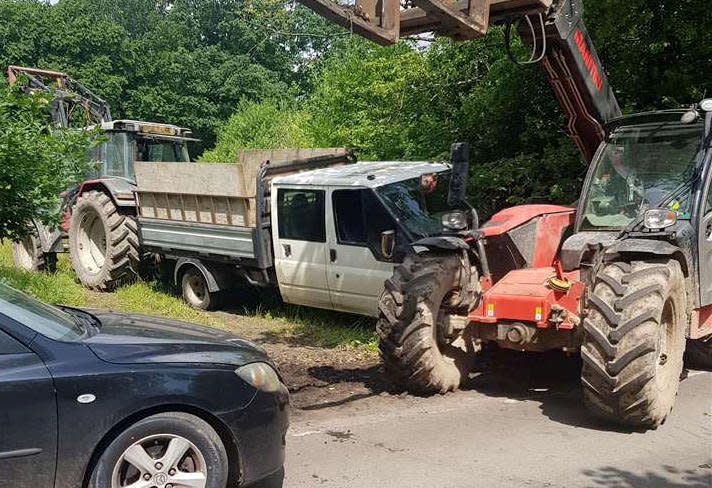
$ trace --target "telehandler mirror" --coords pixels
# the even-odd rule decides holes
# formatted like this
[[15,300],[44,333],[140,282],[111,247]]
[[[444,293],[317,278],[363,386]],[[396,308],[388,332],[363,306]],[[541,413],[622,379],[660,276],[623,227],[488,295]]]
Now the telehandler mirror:
[[395,238],[396,234],[395,230],[388,230],[381,233],[381,253],[385,258],[390,259],[393,257],[395,249]]
[[464,203],[466,198],[467,182],[469,175],[469,144],[465,143],[456,143],[451,145],[451,154],[450,158],[452,167],[449,188],[448,201],[448,205],[452,207],[456,207],[460,206]]

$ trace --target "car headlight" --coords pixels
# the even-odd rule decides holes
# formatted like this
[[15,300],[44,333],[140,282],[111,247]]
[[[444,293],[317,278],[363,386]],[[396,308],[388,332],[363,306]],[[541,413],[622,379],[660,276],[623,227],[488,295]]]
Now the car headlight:
[[646,228],[653,230],[666,228],[675,224],[677,220],[677,215],[675,211],[664,209],[650,209],[645,212],[644,219],[644,224]]
[[268,364],[260,362],[256,362],[241,367],[235,370],[235,373],[242,379],[260,391],[269,392],[278,392],[282,387],[281,382],[275,370]]
[[442,216],[442,223],[443,227],[453,230],[461,230],[467,228],[467,218],[465,213],[460,211],[456,211],[447,213]]

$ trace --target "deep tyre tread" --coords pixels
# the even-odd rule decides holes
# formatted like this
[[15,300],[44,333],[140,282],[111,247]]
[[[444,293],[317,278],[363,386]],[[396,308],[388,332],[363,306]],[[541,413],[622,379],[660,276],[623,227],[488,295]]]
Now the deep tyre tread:
[[[136,280],[138,276],[140,260],[137,226],[135,217],[117,208],[112,199],[103,192],[95,191],[90,191],[80,196],[73,209],[70,225],[69,238],[70,259],[73,268],[80,282],[88,288],[99,291],[110,291],[122,284]],[[91,272],[86,269],[79,258],[79,250],[78,233],[82,220],[88,212],[94,212],[99,215],[106,233],[106,253],[104,266],[97,272]]]
[[474,360],[474,352],[454,347],[440,347],[436,337],[436,321],[445,296],[457,286],[461,264],[460,258],[457,254],[442,252],[428,252],[421,254],[409,254],[394,271],[394,275],[385,284],[385,290],[379,302],[380,315],[377,325],[379,340],[379,353],[387,376],[395,383],[415,393],[429,394],[455,391],[467,377]]
[[665,421],[674,404],[681,375],[685,343],[686,307],[686,292],[683,273],[676,260],[617,262],[606,265],[597,276],[587,306],[589,312],[583,324],[584,340],[581,352],[583,361],[582,378],[584,401],[589,409],[598,415],[618,423],[638,427],[655,428]]

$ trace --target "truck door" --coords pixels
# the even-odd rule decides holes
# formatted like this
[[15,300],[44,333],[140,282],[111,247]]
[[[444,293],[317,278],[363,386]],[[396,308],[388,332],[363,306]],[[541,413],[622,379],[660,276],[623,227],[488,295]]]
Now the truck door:
[[332,303],[335,309],[371,316],[378,316],[378,301],[384,287],[384,282],[392,276],[394,263],[383,257],[380,252],[380,235],[384,230],[395,230],[395,224],[370,189],[334,188],[329,190],[329,202],[327,213],[331,218],[327,219],[328,244],[329,252],[328,280]]
[[289,303],[324,308],[332,308],[327,279],[327,256],[325,212],[326,206],[326,190],[322,188],[288,188],[282,187],[277,189],[277,198],[272,201],[272,216],[277,215],[277,221],[272,228],[275,258],[275,265],[280,291],[284,300]]
[[0,329],[0,486],[52,487],[54,484],[57,443],[57,408],[53,381],[41,358]]

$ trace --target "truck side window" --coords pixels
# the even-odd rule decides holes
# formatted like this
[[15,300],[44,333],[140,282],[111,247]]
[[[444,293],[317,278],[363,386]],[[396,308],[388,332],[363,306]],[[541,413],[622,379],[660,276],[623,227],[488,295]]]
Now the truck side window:
[[279,238],[284,239],[315,242],[326,242],[325,217],[325,192],[322,190],[278,189],[278,222]]
[[342,244],[365,245],[367,240],[365,223],[364,218],[362,194],[364,190],[337,190],[332,193],[332,201],[334,212],[338,242]]

